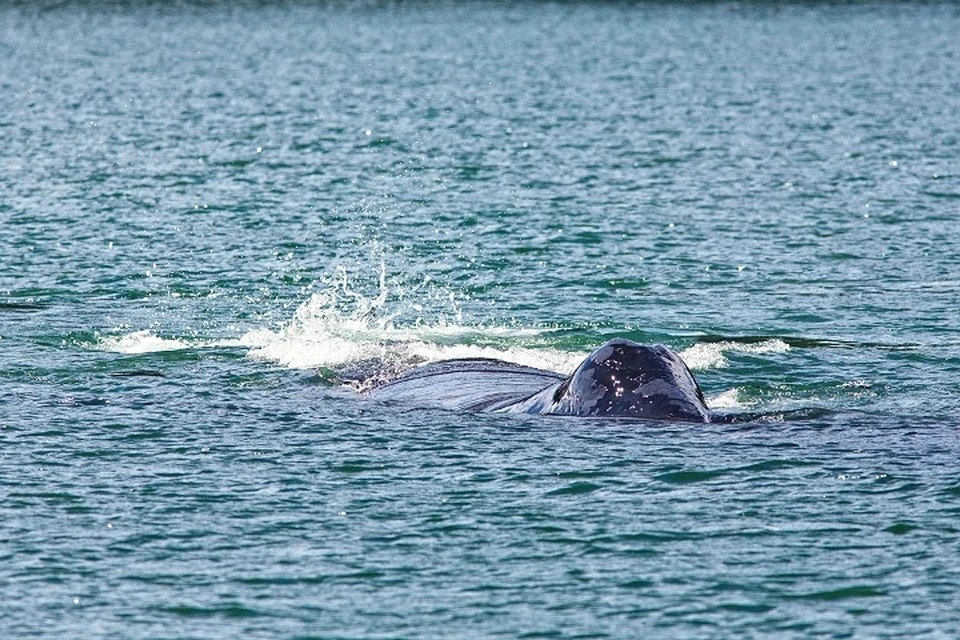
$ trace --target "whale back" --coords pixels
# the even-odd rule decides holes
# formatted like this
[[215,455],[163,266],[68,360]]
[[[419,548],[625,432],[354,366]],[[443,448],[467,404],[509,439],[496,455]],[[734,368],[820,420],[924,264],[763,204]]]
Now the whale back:
[[701,389],[689,369],[678,355],[664,345],[643,345],[624,339],[616,339],[605,343],[584,360],[569,378],[558,384],[551,385],[523,401],[504,409],[508,411],[559,415],[586,416],[612,416],[709,422],[710,416]]
[[510,406],[547,387],[556,385],[563,381],[564,377],[553,372],[492,359],[475,358],[443,361],[428,364],[408,371],[397,378],[371,390],[370,395],[410,405],[436,407],[460,411],[497,411]]

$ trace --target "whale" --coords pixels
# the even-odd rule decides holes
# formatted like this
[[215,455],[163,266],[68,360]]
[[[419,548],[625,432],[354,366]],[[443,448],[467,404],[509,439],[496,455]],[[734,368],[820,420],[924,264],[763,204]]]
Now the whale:
[[714,418],[707,406],[699,384],[680,356],[663,344],[645,345],[618,337],[603,344],[587,356],[569,376],[537,368],[486,358],[447,360],[428,364],[408,370],[392,380],[374,386],[365,392],[377,398],[413,405],[463,411],[566,416],[630,418],[708,423]]

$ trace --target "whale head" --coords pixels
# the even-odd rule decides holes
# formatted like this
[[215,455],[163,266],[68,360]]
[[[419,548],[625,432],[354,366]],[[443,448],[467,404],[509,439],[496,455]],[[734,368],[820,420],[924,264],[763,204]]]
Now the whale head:
[[588,356],[567,379],[543,391],[517,406],[516,410],[551,415],[610,416],[710,422],[710,414],[699,386],[682,359],[670,349],[661,345],[643,345],[624,339],[615,339],[604,344]]

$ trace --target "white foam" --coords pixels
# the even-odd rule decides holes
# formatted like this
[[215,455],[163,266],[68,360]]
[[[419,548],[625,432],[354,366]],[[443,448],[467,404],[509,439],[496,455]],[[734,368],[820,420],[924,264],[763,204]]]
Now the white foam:
[[[298,306],[290,320],[273,329],[262,328],[247,332],[239,340],[240,344],[249,348],[248,357],[298,369],[342,367],[375,360],[385,368],[401,368],[419,363],[451,358],[491,357],[543,367],[567,367],[566,360],[550,353],[539,354],[534,350],[494,347],[490,343],[537,335],[540,330],[505,326],[472,326],[464,323],[454,294],[436,287],[428,278],[405,288],[387,279],[385,266],[382,260],[375,284],[370,277],[351,278],[345,269],[340,269],[321,282],[323,289]],[[433,317],[424,318],[424,306],[440,309]]]
[[180,350],[190,348],[190,344],[178,339],[164,338],[157,336],[148,330],[142,330],[117,336],[98,337],[98,348],[107,351],[126,354],[139,354]]
[[382,308],[363,299],[358,307],[346,314],[337,307],[338,299],[326,292],[313,295],[296,310],[292,319],[275,330],[259,328],[248,332],[240,338],[239,343],[250,348],[248,357],[297,369],[340,367],[355,363],[376,360],[387,366],[422,363],[455,358],[494,358],[556,371],[571,371],[583,356],[547,349],[534,349],[518,347],[499,347],[468,342],[534,336],[540,333],[537,329],[496,326],[474,326],[448,322],[444,317],[431,324],[419,319],[411,326],[394,326],[392,316],[381,317],[372,311]]
[[721,409],[739,409],[744,407],[739,397],[739,391],[736,387],[728,390],[707,399],[707,406],[714,410]]
[[[565,373],[573,370],[585,354],[573,354],[553,349],[510,346],[535,337],[550,329],[495,325],[472,325],[464,323],[454,295],[431,284],[429,278],[405,290],[389,282],[382,262],[379,273],[372,278],[352,280],[342,268],[319,283],[324,287],[297,306],[290,319],[272,327],[260,327],[247,331],[238,337],[215,340],[163,338],[148,330],[98,337],[96,347],[106,351],[129,354],[221,347],[246,349],[248,358],[295,369],[347,369],[356,364],[376,363],[376,369],[395,372],[417,364],[456,358],[493,358]],[[424,306],[445,310],[424,319]]]
[[[376,361],[384,370],[398,370],[419,364],[449,359],[492,358],[567,374],[573,371],[588,353],[563,351],[547,347],[517,346],[517,342],[526,343],[546,331],[537,328],[491,325],[471,325],[464,323],[454,296],[446,292],[428,292],[424,283],[408,291],[389,287],[382,263],[377,285],[367,287],[364,295],[342,269],[326,281],[324,290],[313,294],[296,308],[291,319],[272,329],[260,328],[247,332],[237,342],[248,349],[248,357],[296,369],[340,368]],[[783,340],[773,339],[755,343],[728,341],[697,344],[679,353],[692,370],[701,370],[723,367],[728,364],[725,353],[780,353],[790,349]],[[424,301],[429,301],[431,307],[449,305],[448,311],[432,318],[423,318]]]
[[726,367],[729,363],[724,354],[728,352],[733,352],[754,354],[775,353],[783,353],[790,350],[789,344],[776,338],[756,343],[743,343],[732,341],[724,341],[712,343],[699,343],[684,350],[679,354],[691,370],[701,370]]
[[567,352],[552,349],[536,349],[520,347],[500,348],[471,345],[455,345],[447,346],[424,343],[411,343],[410,350],[412,354],[427,361],[434,361],[450,359],[479,358],[491,358],[566,374],[571,373],[588,354]]

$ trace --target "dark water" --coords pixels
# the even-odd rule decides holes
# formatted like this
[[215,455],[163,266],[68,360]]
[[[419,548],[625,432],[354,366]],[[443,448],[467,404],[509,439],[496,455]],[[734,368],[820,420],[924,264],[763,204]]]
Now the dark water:
[[[951,638],[960,635],[960,135],[960,9],[953,3],[762,4],[638,3],[191,4],[78,2],[0,5],[0,637],[220,638],[655,637]],[[764,421],[710,426],[461,414],[408,408],[363,397],[340,382],[447,357],[491,356],[567,372],[592,348],[613,335],[666,344],[682,353],[715,409],[763,413]]]

